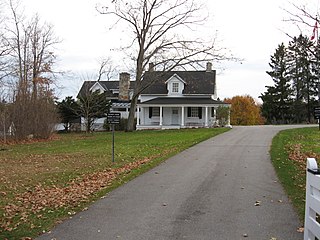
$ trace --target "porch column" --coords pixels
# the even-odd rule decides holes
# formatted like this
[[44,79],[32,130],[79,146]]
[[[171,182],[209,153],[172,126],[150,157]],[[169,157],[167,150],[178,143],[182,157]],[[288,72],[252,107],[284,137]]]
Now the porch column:
[[140,109],[138,105],[137,110],[137,126],[141,125],[140,124]]
[[217,108],[215,107],[212,108],[213,114],[213,124],[214,126],[217,125],[216,111]]
[[145,116],[145,109],[143,106],[141,109],[141,116],[140,123],[141,125],[145,125],[145,118],[144,120]]
[[231,126],[231,113],[230,108],[229,106],[228,116],[228,120],[227,125],[230,126]]
[[184,114],[185,116],[184,111],[184,105],[181,110],[181,126],[184,127],[185,123]]
[[162,116],[163,112],[163,108],[164,107],[160,106],[160,120],[159,125],[162,126],[163,122],[163,117]]
[[208,127],[208,108],[206,105],[205,110],[205,127]]

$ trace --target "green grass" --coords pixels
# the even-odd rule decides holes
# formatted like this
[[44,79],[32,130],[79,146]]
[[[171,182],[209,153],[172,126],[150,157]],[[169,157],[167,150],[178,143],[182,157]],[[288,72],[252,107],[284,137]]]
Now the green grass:
[[[59,134],[54,140],[48,141],[1,146],[0,159],[0,239],[22,239],[26,237],[34,237],[45,231],[50,230],[56,223],[85,208],[92,202],[103,196],[108,192],[157,165],[166,159],[191,146],[228,130],[224,128],[214,129],[194,129],[159,131],[115,132],[115,164],[111,160],[112,137],[111,133],[76,134]],[[80,184],[86,177],[95,176],[94,174],[101,173],[107,169],[108,173],[127,167],[143,159],[147,159],[147,162],[118,174],[107,186],[103,186],[86,197],[75,203],[70,203],[56,208],[50,207],[34,211],[22,204],[18,197],[28,193],[37,194],[37,189],[44,190],[67,189],[75,182]],[[15,209],[11,206],[20,206],[24,211],[16,211],[11,215],[4,208]]]
[[320,158],[320,133],[318,128],[302,128],[300,129],[293,129],[282,131],[273,139],[272,145],[270,153],[273,164],[279,178],[282,184],[299,216],[301,222],[304,221],[305,197],[306,157],[315,157],[318,161]]

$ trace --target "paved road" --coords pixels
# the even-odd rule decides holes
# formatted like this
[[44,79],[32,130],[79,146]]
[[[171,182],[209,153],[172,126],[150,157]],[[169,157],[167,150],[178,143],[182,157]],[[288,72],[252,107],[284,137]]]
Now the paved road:
[[[281,240],[295,240],[302,239],[303,235],[297,232],[300,223],[275,175],[268,153],[272,137],[280,130],[289,127],[275,126],[259,126],[257,127],[236,127],[228,132],[197,145],[173,157],[161,165],[110,193],[103,199],[90,206],[89,210],[80,213],[56,227],[51,233],[43,235],[37,239],[97,240],[101,239],[108,240],[116,239],[135,240],[158,240],[177,239],[200,240],[236,240],[241,239],[264,240],[274,239]],[[260,206],[255,206],[256,201],[260,201]]]

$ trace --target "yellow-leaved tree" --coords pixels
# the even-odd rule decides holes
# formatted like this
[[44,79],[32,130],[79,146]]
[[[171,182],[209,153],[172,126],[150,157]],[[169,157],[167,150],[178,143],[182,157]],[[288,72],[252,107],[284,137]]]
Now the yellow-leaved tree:
[[231,125],[255,125],[264,124],[264,120],[261,114],[260,110],[260,106],[252,97],[248,95],[243,95],[245,96],[236,96],[230,99],[225,99],[224,101],[231,104]]

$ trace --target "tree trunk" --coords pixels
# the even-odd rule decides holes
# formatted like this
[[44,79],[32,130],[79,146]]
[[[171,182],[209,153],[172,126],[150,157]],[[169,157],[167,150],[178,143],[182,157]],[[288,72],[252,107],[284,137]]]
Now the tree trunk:
[[127,127],[126,131],[131,132],[135,130],[135,115],[138,98],[138,95],[136,95],[132,98],[131,102],[129,114],[128,120]]
[[86,120],[86,133],[90,133],[91,129],[91,119],[88,117]]
[[144,51],[144,43],[145,39],[146,38],[142,37],[139,46],[139,53],[136,64],[136,76],[134,93],[131,102],[128,120],[127,127],[126,131],[131,132],[135,130],[135,120],[134,122],[137,104],[140,93],[141,82],[143,73],[143,69]]

